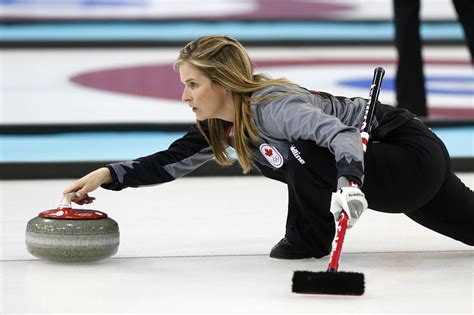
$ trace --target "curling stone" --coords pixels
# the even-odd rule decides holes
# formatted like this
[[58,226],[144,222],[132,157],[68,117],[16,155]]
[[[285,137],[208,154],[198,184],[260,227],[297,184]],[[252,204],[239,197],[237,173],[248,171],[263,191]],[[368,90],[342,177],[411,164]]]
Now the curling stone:
[[111,257],[117,252],[119,244],[119,228],[117,222],[112,219],[105,213],[100,211],[92,210],[73,209],[71,206],[72,193],[64,197],[57,209],[42,211],[39,215],[28,222],[26,229],[26,245],[28,252],[37,257],[48,260],[62,262],[86,262],[95,261]]

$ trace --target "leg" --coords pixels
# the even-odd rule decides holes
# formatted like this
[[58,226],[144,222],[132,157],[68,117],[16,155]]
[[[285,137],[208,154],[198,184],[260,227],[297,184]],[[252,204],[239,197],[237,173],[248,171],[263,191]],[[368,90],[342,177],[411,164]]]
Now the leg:
[[404,213],[409,217],[418,223],[434,231],[462,242],[470,246],[474,246],[474,192],[469,188],[456,176],[452,170],[448,152],[446,148],[440,139],[436,137],[436,140],[443,151],[443,155],[447,157],[445,166],[446,172],[445,178],[439,190],[431,200],[421,207],[413,211],[409,211]]
[[422,207],[416,210],[404,213],[409,217],[418,223],[432,230],[462,242],[470,246],[474,246],[474,192],[464,185],[456,175],[451,171],[447,177],[440,190],[432,200]]
[[394,0],[395,32],[395,43],[399,58],[396,79],[396,89],[398,106],[408,109],[413,113],[420,116],[427,116],[426,101],[426,95],[424,82],[423,65],[421,50],[421,40],[419,31],[420,23],[419,16],[420,4],[420,0]]
[[289,205],[286,232],[285,237],[299,248],[303,248],[313,256],[319,258],[328,255],[331,250],[331,246],[335,233],[335,224],[333,214],[329,211],[332,192],[336,191],[336,171],[334,155],[327,149],[316,146],[312,141],[301,140],[294,143],[294,144],[305,164],[303,164],[290,152],[286,168],[289,197]]
[[437,232],[470,245],[474,245],[474,193],[461,182],[452,171],[448,152],[442,141],[431,132],[419,120],[414,120],[401,127],[384,139],[388,143],[371,143],[365,156],[366,168],[366,180],[363,188],[370,208],[387,212],[403,212],[409,217],[418,223]]
[[474,63],[474,2],[471,0],[453,0],[454,5],[458,16],[459,21],[462,25],[464,30],[465,37],[471,56],[471,63]]
[[374,141],[369,144],[365,157],[365,180],[362,189],[365,194],[370,208],[379,211],[391,213],[401,213],[417,209],[431,200],[439,190],[445,178],[446,170],[446,162],[449,158],[435,138],[434,134],[417,119],[412,121],[393,131],[378,142]]

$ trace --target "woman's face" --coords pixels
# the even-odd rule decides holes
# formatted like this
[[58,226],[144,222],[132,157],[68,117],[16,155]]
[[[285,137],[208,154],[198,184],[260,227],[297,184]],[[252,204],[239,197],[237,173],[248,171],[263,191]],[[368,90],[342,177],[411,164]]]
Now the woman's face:
[[233,122],[234,112],[232,102],[232,98],[222,85],[211,81],[206,75],[188,62],[182,62],[179,67],[180,80],[184,85],[184,89],[182,95],[182,100],[188,103],[192,110],[196,114],[196,118],[201,121],[211,118],[218,118]]

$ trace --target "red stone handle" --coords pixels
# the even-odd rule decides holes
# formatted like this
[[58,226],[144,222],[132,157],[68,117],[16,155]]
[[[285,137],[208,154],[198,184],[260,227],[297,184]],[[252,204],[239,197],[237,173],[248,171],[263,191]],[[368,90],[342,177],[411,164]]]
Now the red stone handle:
[[108,217],[106,213],[99,211],[95,210],[91,210],[73,209],[71,205],[71,201],[75,193],[70,193],[65,195],[64,195],[56,209],[49,210],[40,212],[39,217],[55,219],[99,219]]

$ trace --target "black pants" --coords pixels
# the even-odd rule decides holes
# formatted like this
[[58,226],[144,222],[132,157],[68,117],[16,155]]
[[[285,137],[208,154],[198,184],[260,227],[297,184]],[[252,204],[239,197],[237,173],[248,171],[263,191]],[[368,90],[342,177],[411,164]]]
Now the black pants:
[[[396,79],[396,90],[398,106],[409,110],[413,113],[422,116],[427,116],[426,95],[423,68],[423,62],[421,53],[420,22],[419,16],[420,6],[420,0],[394,0],[395,34],[395,42],[399,58]],[[471,61],[474,62],[474,1],[470,0],[452,0],[457,12],[458,18],[464,28],[465,38],[471,54]],[[429,5],[428,0],[426,4]]]
[[[474,193],[461,182],[451,169],[449,155],[443,143],[420,120],[414,119],[384,136],[384,139],[377,139],[377,129],[373,131],[373,138],[365,155],[365,181],[362,189],[365,194],[370,208],[377,211],[392,213],[403,213],[423,226],[469,245],[474,245]],[[301,164],[290,151],[286,171],[286,178],[289,194],[288,216],[285,236],[296,245],[306,248],[317,258],[329,254],[335,231],[335,226],[333,217],[329,210],[332,192],[336,190],[337,181],[334,156],[328,149],[319,147],[310,141],[301,140],[294,143],[305,163]]]

